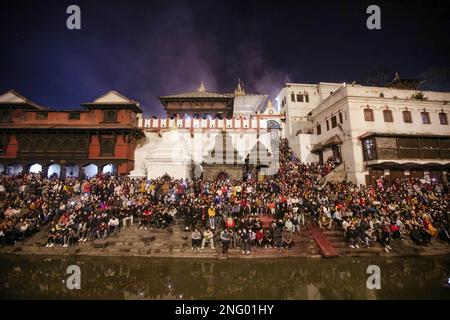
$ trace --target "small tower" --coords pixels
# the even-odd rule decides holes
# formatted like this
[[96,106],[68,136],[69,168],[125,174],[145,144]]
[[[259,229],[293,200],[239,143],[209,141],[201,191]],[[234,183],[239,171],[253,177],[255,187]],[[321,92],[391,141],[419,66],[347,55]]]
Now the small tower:
[[204,85],[202,81],[201,82],[197,90],[199,92],[206,92],[205,86]]
[[236,95],[245,95],[245,90],[243,89],[243,85],[241,83],[240,79],[238,79],[238,83],[234,93]]

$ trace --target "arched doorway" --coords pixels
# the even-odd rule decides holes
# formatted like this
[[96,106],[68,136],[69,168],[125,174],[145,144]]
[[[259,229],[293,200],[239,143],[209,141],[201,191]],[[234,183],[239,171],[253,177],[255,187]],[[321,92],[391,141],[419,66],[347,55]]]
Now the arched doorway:
[[42,165],[38,164],[34,164],[30,166],[29,173],[41,173],[42,171]]
[[11,164],[6,167],[6,174],[9,175],[15,175],[20,174],[23,170],[23,165],[19,164]]
[[48,172],[47,176],[50,178],[59,178],[61,173],[61,166],[58,164],[51,164],[48,168]]
[[105,174],[114,174],[115,172],[115,166],[112,164],[108,164],[104,166],[103,165],[102,173]]
[[79,170],[80,172],[79,166],[73,164],[69,164],[65,166],[65,176],[68,177],[78,177],[79,175]]
[[83,172],[85,177],[87,178],[91,178],[98,174],[98,169],[97,165],[93,164],[91,164],[84,166],[82,169]]

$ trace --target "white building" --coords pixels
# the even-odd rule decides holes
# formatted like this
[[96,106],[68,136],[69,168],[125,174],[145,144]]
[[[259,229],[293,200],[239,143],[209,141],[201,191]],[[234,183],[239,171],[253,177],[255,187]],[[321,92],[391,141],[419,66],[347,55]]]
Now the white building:
[[280,91],[277,100],[286,118],[286,135],[293,149],[302,161],[309,162],[327,159],[331,155],[339,157],[343,162],[348,180],[359,184],[373,183],[377,177],[382,176],[389,180],[399,177],[411,176],[427,179],[445,180],[450,166],[450,127],[449,122],[450,105],[450,93],[442,92],[422,92],[415,90],[403,89],[408,81],[404,82],[397,78],[387,87],[370,87],[353,84],[320,83],[315,85],[289,83]]
[[218,177],[241,179],[247,175],[272,175],[268,169],[276,170],[277,163],[278,145],[283,126],[281,114],[274,109],[267,95],[250,95],[245,93],[239,84],[233,94],[226,94],[207,92],[202,83],[196,91],[161,97],[160,99],[168,114],[168,118],[150,118],[138,120],[138,127],[144,131],[146,137],[140,141],[135,152],[135,167],[130,176],[145,176],[149,178],[155,178],[167,175],[176,178],[188,178],[199,177],[203,174],[204,179],[214,179]]

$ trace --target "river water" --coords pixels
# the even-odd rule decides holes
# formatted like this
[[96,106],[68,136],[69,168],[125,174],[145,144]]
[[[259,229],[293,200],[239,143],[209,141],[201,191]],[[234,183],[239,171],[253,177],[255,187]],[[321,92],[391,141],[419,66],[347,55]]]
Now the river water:
[[[253,259],[207,260],[119,257],[56,257],[0,255],[0,299],[7,299],[258,299],[450,299],[450,289],[447,284],[450,276],[450,256],[432,257],[390,258],[379,257],[373,258],[299,259],[279,259],[267,260]],[[366,268],[372,264],[380,267],[381,289],[367,289],[366,282],[369,275]],[[68,265],[76,265],[80,267],[81,289],[68,290],[66,282],[71,274],[67,274]]]

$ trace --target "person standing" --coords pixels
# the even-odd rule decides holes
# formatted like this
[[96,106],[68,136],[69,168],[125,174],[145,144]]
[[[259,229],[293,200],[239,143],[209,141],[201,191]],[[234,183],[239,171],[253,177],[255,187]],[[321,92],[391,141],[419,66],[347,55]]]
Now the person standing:
[[208,209],[209,223],[211,229],[214,230],[215,228],[215,221],[216,211],[214,207],[212,206],[211,205]]
[[228,251],[230,240],[230,234],[228,233],[228,229],[225,228],[222,232],[220,238],[222,242],[222,255],[226,253],[228,253]]

